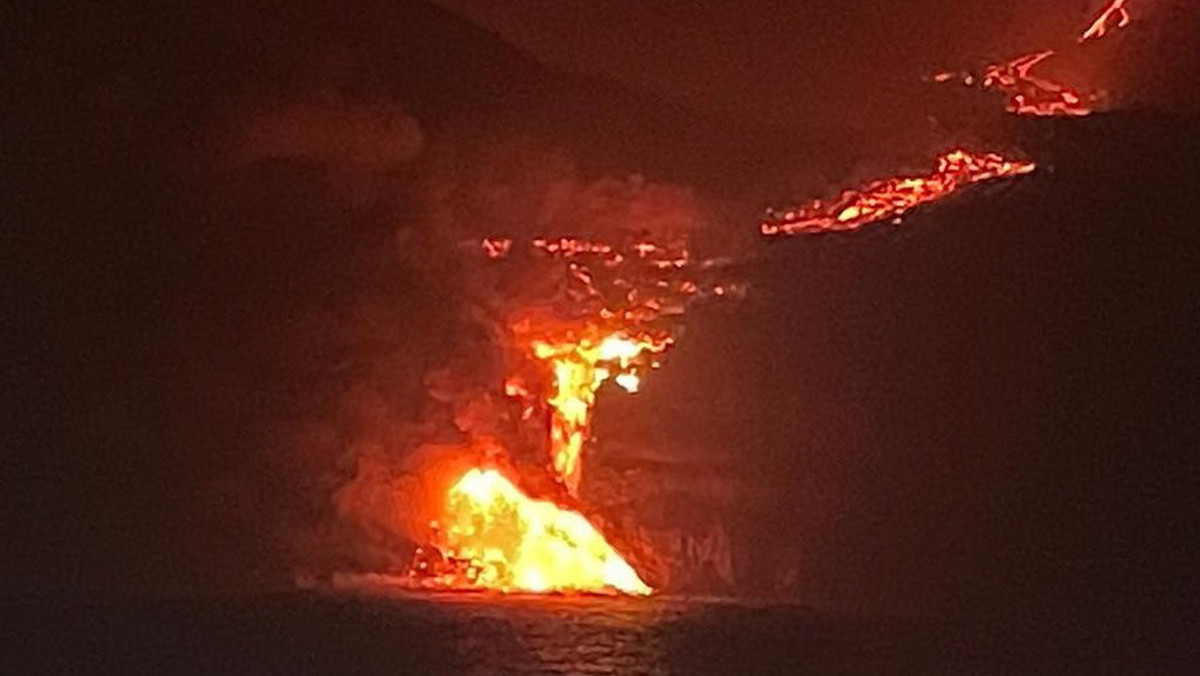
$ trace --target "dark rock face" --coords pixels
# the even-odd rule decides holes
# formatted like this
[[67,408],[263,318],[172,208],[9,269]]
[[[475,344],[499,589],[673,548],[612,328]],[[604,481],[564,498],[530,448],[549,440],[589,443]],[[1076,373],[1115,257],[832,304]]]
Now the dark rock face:
[[687,462],[666,462],[619,454],[621,449],[600,448],[595,450],[583,496],[586,503],[595,509],[638,569],[657,588],[676,593],[729,593],[738,589],[737,572],[734,568],[733,538],[730,529],[741,492],[734,481],[700,458]]

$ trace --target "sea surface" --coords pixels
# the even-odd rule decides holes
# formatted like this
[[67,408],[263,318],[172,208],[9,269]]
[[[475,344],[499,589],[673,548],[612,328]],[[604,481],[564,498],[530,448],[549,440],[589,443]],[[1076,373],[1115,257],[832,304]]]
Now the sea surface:
[[496,595],[344,590],[293,592],[211,598],[147,599],[123,602],[21,603],[7,606],[0,674],[23,674],[445,674],[1019,674],[1174,673],[1176,665],[1131,671],[1130,655],[1102,641],[1049,633],[1044,629],[841,616],[788,604],[707,599],[504,596]]

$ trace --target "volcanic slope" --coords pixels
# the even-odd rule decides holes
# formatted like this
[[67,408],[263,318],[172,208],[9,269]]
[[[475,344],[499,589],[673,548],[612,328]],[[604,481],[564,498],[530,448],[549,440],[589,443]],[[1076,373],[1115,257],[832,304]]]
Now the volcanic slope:
[[[1038,121],[1013,125],[1014,141],[1039,160],[1040,171],[1011,182],[975,187],[911,214],[901,226],[875,225],[858,232],[767,241],[764,255],[743,268],[754,292],[734,309],[698,310],[670,366],[637,406],[670,410],[658,433],[683,449],[710,448],[731,458],[732,473],[750,487],[732,546],[736,578],[771,594],[787,579],[798,578],[801,598],[821,606],[889,611],[1074,617],[1091,612],[1118,628],[1121,616],[1145,617],[1184,607],[1188,560],[1183,544],[1196,536],[1186,517],[1194,491],[1196,428],[1190,411],[1198,378],[1195,281],[1200,245],[1196,224],[1200,139],[1196,120],[1148,113],[1119,113],[1067,121]],[[635,426],[620,433],[632,437],[649,431]]]

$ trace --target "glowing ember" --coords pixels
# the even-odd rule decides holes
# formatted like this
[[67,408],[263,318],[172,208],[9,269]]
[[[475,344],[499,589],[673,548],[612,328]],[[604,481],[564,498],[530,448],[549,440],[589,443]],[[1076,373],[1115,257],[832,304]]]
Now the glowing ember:
[[835,200],[828,202],[817,200],[781,213],[772,211],[759,226],[764,235],[789,235],[851,230],[869,224],[899,217],[910,209],[942,198],[967,185],[997,178],[1010,177],[1033,172],[1036,166],[1033,162],[1006,159],[995,153],[974,154],[959,148],[940,156],[936,171],[923,176],[899,177],[876,181],[860,190],[846,190]]
[[485,588],[503,591],[552,592],[588,591],[648,595],[652,590],[582,514],[558,506],[548,501],[531,499],[495,469],[467,471],[448,491],[444,519],[440,526],[436,559],[422,551],[414,565],[414,574],[432,573],[420,579],[424,585],[451,588]]
[[508,255],[512,245],[512,240],[507,238],[487,238],[482,240],[481,244],[484,251],[488,258],[495,260],[503,258]]
[[1079,42],[1085,42],[1089,40],[1103,38],[1111,32],[1128,26],[1132,19],[1131,15],[1126,7],[1126,0],[1110,0],[1108,4],[1097,17],[1079,37]]

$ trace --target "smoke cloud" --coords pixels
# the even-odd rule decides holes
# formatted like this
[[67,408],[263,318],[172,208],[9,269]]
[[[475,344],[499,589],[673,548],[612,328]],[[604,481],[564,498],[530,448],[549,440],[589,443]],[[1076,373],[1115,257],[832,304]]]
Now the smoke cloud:
[[229,128],[212,140],[212,149],[222,167],[228,169],[270,159],[314,162],[340,168],[368,171],[386,171],[396,169],[415,158],[422,146],[423,139],[419,123],[394,104],[373,105],[353,102],[312,102],[294,101],[265,105],[223,122]]

